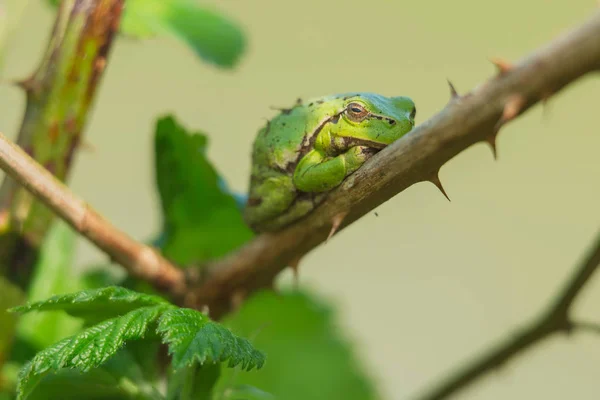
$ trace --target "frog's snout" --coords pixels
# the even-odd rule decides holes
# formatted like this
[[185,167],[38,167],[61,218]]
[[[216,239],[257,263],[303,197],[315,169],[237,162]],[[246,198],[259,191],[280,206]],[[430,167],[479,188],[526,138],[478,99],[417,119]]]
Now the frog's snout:
[[415,125],[416,109],[416,107],[413,103],[412,110],[410,111],[409,118],[413,126]]
[[393,103],[397,109],[402,111],[403,117],[408,119],[412,126],[415,126],[416,108],[414,101],[410,98],[405,96],[398,96],[393,98],[392,99]]

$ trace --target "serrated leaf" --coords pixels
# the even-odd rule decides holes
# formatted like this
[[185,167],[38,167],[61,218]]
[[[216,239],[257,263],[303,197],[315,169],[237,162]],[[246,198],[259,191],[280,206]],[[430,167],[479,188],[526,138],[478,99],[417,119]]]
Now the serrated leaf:
[[248,371],[254,368],[260,369],[264,364],[266,358],[260,351],[256,350],[248,340],[234,335],[230,330],[212,321],[203,314],[195,310],[182,308],[178,309],[173,308],[165,312],[159,320],[157,332],[163,336],[163,343],[167,343],[169,347],[169,352],[172,356],[172,367],[176,369],[192,366],[196,363],[202,365],[228,361],[228,367],[232,368],[241,364],[241,368]]
[[265,291],[257,293],[249,298],[236,313],[228,316],[222,323],[245,337],[251,337],[255,346],[269,353],[269,363],[258,373],[236,374],[235,371],[225,370],[214,392],[223,394],[239,385],[250,385],[270,393],[279,399],[292,400],[328,400],[333,399],[356,400],[372,400],[381,398],[371,378],[361,365],[348,340],[334,323],[336,317],[329,306],[313,294],[299,291],[274,293]]
[[162,304],[135,309],[122,316],[107,320],[84,330],[70,337],[64,339],[41,351],[29,362],[25,365],[20,374],[18,389],[19,399],[25,399],[35,388],[44,376],[53,371],[58,371],[62,369],[76,369],[85,372],[98,367],[112,357],[129,341],[143,338],[160,315],[167,309],[174,306]]
[[47,400],[51,399],[70,400],[78,400],[82,399],[91,400],[120,400],[135,399],[120,384],[120,379],[102,368],[96,368],[84,374],[74,370],[63,370],[46,375],[39,383],[35,390],[26,398],[29,400]]
[[140,38],[145,38],[166,33],[171,33],[188,44],[193,49],[197,55],[206,61],[222,67],[230,67],[234,66],[243,52],[246,45],[244,35],[239,26],[230,19],[220,13],[206,7],[200,7],[195,0],[127,0],[127,5],[122,16],[121,30],[124,34]]
[[105,288],[85,290],[73,293],[53,296],[46,300],[34,302],[13,308],[9,311],[23,313],[34,311],[41,311],[60,310],[64,311],[70,315],[81,318],[90,323],[121,315],[141,307],[164,305],[170,305],[167,301],[157,296],[139,293],[117,286],[110,286]]
[[254,235],[244,222],[235,198],[225,191],[222,180],[207,158],[207,137],[199,132],[191,133],[177,123],[174,117],[168,116],[158,120],[155,138],[155,151],[156,179],[162,207],[164,223],[164,231],[161,239],[162,249],[165,256],[182,265],[196,263],[221,256],[251,239]]
[[[28,302],[40,301],[54,295],[60,295],[78,290],[80,285],[78,277],[74,277],[72,266],[76,237],[74,232],[63,220],[57,220],[50,230],[46,239],[43,243],[28,292]],[[82,325],[81,321],[58,311],[40,314],[36,313],[22,316],[19,321],[18,332],[19,336],[40,350],[57,341],[75,333]]]

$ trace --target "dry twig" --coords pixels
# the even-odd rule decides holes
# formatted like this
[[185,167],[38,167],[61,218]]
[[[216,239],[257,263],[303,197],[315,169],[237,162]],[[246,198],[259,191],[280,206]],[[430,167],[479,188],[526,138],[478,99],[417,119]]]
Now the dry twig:
[[157,251],[134,240],[124,233],[120,231],[103,218],[83,201],[75,196],[69,189],[47,170],[40,165],[20,148],[0,133],[0,167],[75,229],[109,255],[111,259],[123,266],[130,274],[151,283],[160,289],[167,289],[172,293],[176,293],[184,287],[184,273],[161,256]]
[[600,263],[600,231],[595,242],[585,259],[577,269],[570,280],[565,286],[560,295],[550,309],[515,335],[510,335],[510,339],[485,354],[467,365],[464,369],[460,369],[446,380],[437,385],[428,393],[418,398],[422,400],[437,400],[446,398],[465,388],[487,373],[496,368],[503,366],[508,360],[557,333],[570,333],[574,330],[585,331],[600,333],[600,326],[594,323],[573,321],[569,316],[569,312],[577,296],[585,284],[597,269]]
[[[477,142],[487,141],[495,151],[495,138],[500,128],[539,101],[545,101],[550,93],[555,94],[565,86],[586,74],[600,69],[600,11],[577,29],[563,35],[528,57],[513,65],[495,58],[499,74],[468,94],[460,96],[452,86],[450,102],[442,111],[372,158],[330,195],[328,200],[303,220],[279,232],[260,235],[237,251],[209,265],[190,282],[182,272],[152,249],[135,241],[103,219],[17,146],[0,134],[0,167],[36,196],[73,227],[107,253],[131,274],[188,300],[187,304],[203,310],[207,305],[212,317],[220,317],[255,289],[271,286],[274,277],[286,266],[297,266],[301,257],[328,238],[334,224],[336,233],[390,198],[417,182],[430,181],[443,191],[438,178],[439,169],[450,159]],[[578,329],[597,332],[600,328],[596,324],[570,321],[568,312],[579,291],[590,278],[600,262],[600,237],[597,243],[550,310],[519,334],[434,389],[425,399],[440,399],[457,392],[490,370],[554,333]]]

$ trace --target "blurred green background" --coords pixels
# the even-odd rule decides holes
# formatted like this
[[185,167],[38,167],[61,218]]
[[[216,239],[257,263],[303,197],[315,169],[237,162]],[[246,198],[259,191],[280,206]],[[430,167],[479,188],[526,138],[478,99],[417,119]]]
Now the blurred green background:
[[[340,321],[387,399],[401,399],[412,395],[504,337],[547,305],[587,248],[600,223],[600,179],[598,111],[600,104],[600,81],[590,75],[553,98],[544,114],[539,106],[503,130],[498,140],[499,160],[495,163],[486,144],[475,145],[445,165],[439,174],[453,202],[449,203],[429,182],[415,185],[368,215],[307,256],[301,267],[301,283],[312,287],[339,307]],[[230,72],[202,63],[182,42],[166,38],[138,41],[121,38],[116,42],[85,136],[96,150],[79,152],[70,186],[115,224],[142,241],[160,230],[158,203],[153,180],[153,130],[157,116],[172,112],[191,130],[203,130],[210,135],[210,158],[236,192],[247,190],[250,148],[256,131],[274,112],[269,107],[291,105],[296,99],[352,90],[411,96],[417,102],[417,124],[439,111],[449,99],[446,77],[462,92],[474,87],[495,73],[487,58],[497,56],[515,60],[581,22],[598,7],[594,0],[551,2],[542,0],[490,2],[459,0],[451,2],[374,0],[368,1],[208,0],[241,24],[248,35],[249,48],[240,65]],[[555,336],[458,396],[465,399],[550,398],[596,399],[600,390],[600,338],[578,333],[568,338]],[[30,0],[5,59],[4,79],[22,78],[31,73],[40,59],[53,19],[53,11],[42,1]],[[0,86],[0,130],[15,138],[24,107],[24,94],[13,85]],[[591,281],[576,306],[576,316],[599,322],[600,285]],[[79,265],[106,259],[102,254],[82,240],[78,255]],[[281,281],[290,281],[288,271]]]

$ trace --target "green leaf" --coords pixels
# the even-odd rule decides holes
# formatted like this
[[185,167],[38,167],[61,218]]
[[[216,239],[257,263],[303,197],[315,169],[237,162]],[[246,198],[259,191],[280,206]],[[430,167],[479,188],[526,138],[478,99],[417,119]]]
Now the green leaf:
[[234,22],[217,12],[205,7],[200,7],[195,0],[127,0],[127,6],[124,12],[121,27],[121,32],[134,37],[145,38],[165,33],[171,33],[188,44],[198,56],[207,61],[222,67],[232,67],[238,60],[246,46],[244,35],[240,28]]
[[295,291],[290,293],[282,292],[277,294],[265,291],[251,296],[236,313],[227,317],[224,324],[245,337],[253,338],[254,345],[269,353],[269,363],[258,373],[239,374],[231,370],[224,370],[215,392],[226,393],[239,385],[250,385],[270,393],[279,399],[292,400],[328,400],[333,399],[356,400],[372,400],[381,398],[367,373],[362,369],[350,343],[345,338],[334,323],[336,317],[325,303],[309,293]]
[[181,368],[174,371],[169,378],[167,393],[167,400],[182,400],[186,399],[201,400],[214,400],[213,388],[220,375],[221,368],[221,364],[208,364],[203,366],[194,365],[196,366]]
[[[263,367],[265,357],[245,339],[235,336],[227,329],[195,310],[178,308],[159,297],[135,292],[119,287],[109,287],[53,297],[45,301],[31,303],[11,309],[15,312],[44,311],[62,309],[73,315],[84,317],[89,321],[98,319],[99,315],[115,317],[99,323],[60,341],[37,353],[21,370],[18,387],[19,398],[26,398],[43,381],[51,374],[66,369],[76,369],[83,373],[99,367],[113,357],[129,341],[147,338],[156,340],[161,334],[163,343],[167,343],[173,359],[172,367],[176,369],[201,365],[207,365],[228,361],[228,367],[240,366],[246,370]],[[128,379],[131,384],[139,385],[145,393],[153,396],[154,392],[147,388],[148,378],[152,379],[155,372],[150,367],[157,348],[146,343],[145,348],[151,350],[147,360],[136,346],[124,350],[128,360],[112,363],[116,375]],[[128,368],[129,364],[135,364],[135,371]],[[210,389],[198,385],[198,390]]]
[[73,316],[85,319],[86,321],[90,323],[121,315],[141,307],[164,305],[170,305],[167,301],[157,296],[139,293],[120,287],[115,286],[105,287],[105,288],[86,290],[68,294],[52,296],[47,300],[29,303],[12,309],[9,311],[24,313],[32,311],[39,311],[62,310]]
[[[170,34],[185,42],[203,60],[221,67],[230,68],[236,64],[246,48],[246,41],[244,33],[236,22],[213,9],[199,6],[196,0],[127,0],[127,4],[124,10],[120,26],[120,32],[127,36],[144,39]],[[58,6],[59,0],[47,0],[54,7]]]
[[[139,400],[152,397],[140,396],[138,395],[141,390],[133,383],[126,378],[117,376],[103,368],[97,368],[84,373],[74,370],[63,370],[46,375],[39,383],[35,390],[26,398],[29,400],[46,400],[50,399],[71,400],[78,400],[82,399],[91,400]],[[161,397],[154,397],[158,399]]]
[[21,371],[18,389],[19,399],[25,399],[45,376],[51,372],[63,369],[77,369],[82,372],[86,372],[101,365],[117,353],[120,348],[124,346],[127,341],[143,338],[160,315],[167,309],[174,306],[166,304],[138,308],[122,316],[107,320],[62,340],[39,352]]
[[162,207],[164,223],[162,242],[162,250],[165,256],[182,265],[223,256],[232,249],[242,245],[253,237],[253,233],[245,224],[235,198],[225,191],[221,180],[207,158],[207,137],[199,132],[191,133],[177,123],[174,117],[168,116],[158,120],[156,129],[155,144],[156,179]]
[[[75,277],[72,268],[76,238],[74,231],[62,220],[57,220],[50,230],[47,237],[42,246],[28,293],[28,302],[36,301],[48,298],[53,295],[59,295],[80,289],[79,277]],[[18,332],[20,337],[39,350],[57,341],[73,334],[80,329],[82,324],[80,320],[71,317],[59,311],[40,314],[31,314],[20,317]]]
[[169,353],[172,357],[172,367],[176,369],[192,366],[196,363],[202,365],[228,361],[228,367],[234,367],[241,364],[242,369],[249,371],[254,368],[260,369],[265,361],[265,356],[253,347],[251,343],[246,339],[235,336],[230,330],[212,321],[203,314],[195,310],[182,308],[178,309],[174,308],[166,311],[160,318],[157,331],[163,336],[163,343],[169,344]]
[[257,388],[249,385],[239,385],[228,389],[223,395],[223,400],[274,400],[277,398],[272,395]]

